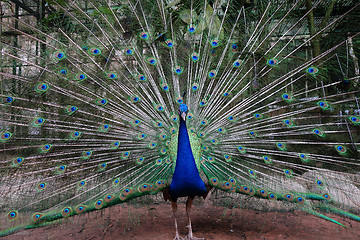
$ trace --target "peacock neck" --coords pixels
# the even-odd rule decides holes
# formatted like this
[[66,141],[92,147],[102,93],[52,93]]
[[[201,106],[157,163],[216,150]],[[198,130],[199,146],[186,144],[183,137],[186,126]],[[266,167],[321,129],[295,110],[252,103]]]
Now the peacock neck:
[[188,172],[183,170],[188,167],[191,172],[196,172],[192,169],[196,169],[197,175],[198,173],[194,157],[192,151],[189,137],[187,129],[186,123],[181,117],[180,124],[178,136],[178,141],[177,158],[175,170],[179,171]]
[[172,198],[190,196],[194,197],[195,196],[204,194],[206,192],[206,188],[204,183],[200,177],[195,161],[192,151],[189,137],[185,121],[180,117],[180,123],[178,135],[178,140],[177,157],[175,169],[174,173],[170,187],[170,193],[172,196]]

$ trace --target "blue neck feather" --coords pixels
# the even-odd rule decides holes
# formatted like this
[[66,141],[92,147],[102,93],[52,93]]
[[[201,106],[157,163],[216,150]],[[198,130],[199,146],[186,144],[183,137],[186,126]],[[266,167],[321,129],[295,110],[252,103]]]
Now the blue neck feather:
[[202,195],[206,192],[206,187],[204,183],[200,177],[199,172],[196,166],[195,160],[192,152],[189,138],[185,121],[180,117],[180,124],[178,136],[178,142],[177,157],[175,169],[170,187],[170,195],[174,201],[179,197],[183,197],[188,196],[193,197],[197,196]]

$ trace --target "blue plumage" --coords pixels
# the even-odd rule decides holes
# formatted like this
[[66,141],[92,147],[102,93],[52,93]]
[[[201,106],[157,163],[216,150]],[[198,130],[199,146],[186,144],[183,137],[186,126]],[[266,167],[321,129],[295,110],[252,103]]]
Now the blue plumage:
[[[172,178],[172,182],[170,186],[170,195],[174,201],[179,197],[183,197],[188,196],[192,197],[199,196],[205,194],[207,190],[204,182],[200,177],[191,148],[189,137],[187,130],[186,123],[181,116],[179,129],[178,140],[177,159],[176,164],[175,171]],[[180,109],[183,110],[182,107],[181,105]]]

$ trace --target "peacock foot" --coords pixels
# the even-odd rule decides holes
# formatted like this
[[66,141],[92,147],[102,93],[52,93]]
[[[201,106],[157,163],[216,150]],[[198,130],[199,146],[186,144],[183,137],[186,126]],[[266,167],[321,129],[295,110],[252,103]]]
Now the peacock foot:
[[175,236],[173,240],[184,240],[184,238],[183,238],[178,235],[176,236]]
[[184,240],[205,240],[205,238],[198,238],[191,235],[193,234],[190,234],[186,236]]

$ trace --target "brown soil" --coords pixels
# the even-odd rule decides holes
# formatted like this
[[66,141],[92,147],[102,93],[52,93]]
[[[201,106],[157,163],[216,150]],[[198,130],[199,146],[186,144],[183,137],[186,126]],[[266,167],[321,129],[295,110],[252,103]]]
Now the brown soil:
[[[328,240],[335,239],[360,239],[360,223],[332,215],[331,216],[350,228],[347,229],[327,221],[299,211],[289,212],[267,212],[236,208],[230,209],[223,207],[205,204],[193,206],[192,215],[192,224],[195,237],[202,237],[207,240],[214,239],[223,239],[227,240],[242,239],[308,239],[319,240],[324,239]],[[35,229],[27,230],[5,237],[4,240],[34,239],[75,239],[80,240],[85,239],[89,240],[104,239],[138,239],[171,240],[174,236],[174,222],[170,202],[158,204],[152,204],[146,207],[137,205],[123,206],[117,206],[91,213],[66,219],[60,224]],[[185,207],[181,202],[178,209],[178,219],[180,235],[184,238],[187,234]]]

